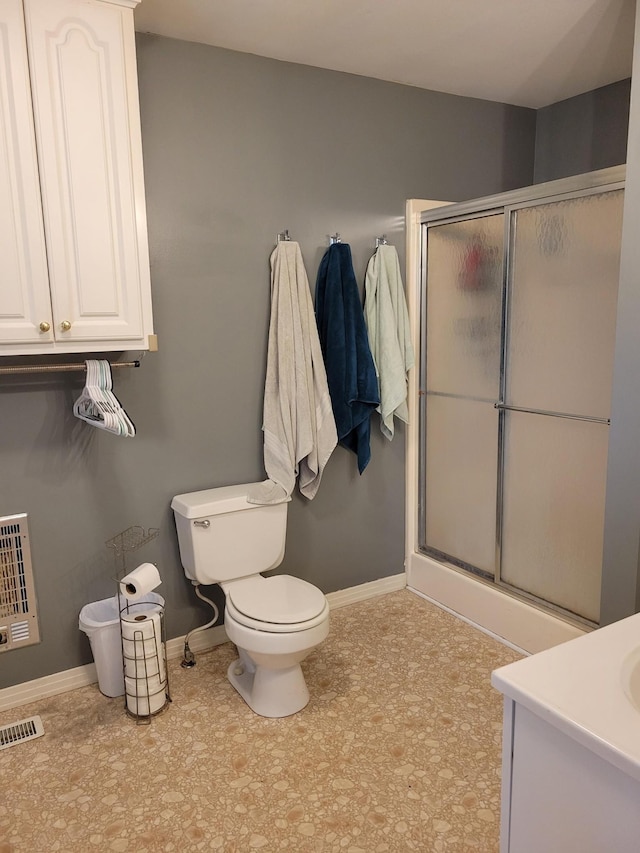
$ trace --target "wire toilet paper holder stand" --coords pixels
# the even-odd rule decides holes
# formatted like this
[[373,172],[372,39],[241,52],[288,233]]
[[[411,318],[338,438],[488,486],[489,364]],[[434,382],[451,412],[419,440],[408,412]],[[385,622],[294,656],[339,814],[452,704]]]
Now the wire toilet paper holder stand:
[[[166,642],[164,604],[148,596],[137,599],[128,599],[120,592],[120,581],[127,575],[127,555],[137,550],[158,536],[159,530],[151,527],[146,531],[141,527],[133,525],[105,542],[106,546],[113,549],[116,568],[115,580],[119,606],[119,617],[125,691],[125,712],[135,719],[137,724],[149,724],[152,717],[162,712],[171,701],[166,653]],[[140,628],[130,628],[132,623],[140,620]],[[159,616],[158,620],[148,618],[150,612]],[[147,625],[151,625],[150,634]]]

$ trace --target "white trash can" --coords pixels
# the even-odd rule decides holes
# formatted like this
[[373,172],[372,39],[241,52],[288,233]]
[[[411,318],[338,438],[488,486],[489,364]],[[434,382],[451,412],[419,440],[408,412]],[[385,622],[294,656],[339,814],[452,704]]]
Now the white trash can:
[[104,695],[112,698],[124,695],[125,691],[120,623],[120,607],[128,604],[130,610],[140,611],[153,610],[159,605],[164,605],[164,599],[158,594],[151,592],[138,604],[132,601],[125,601],[120,605],[118,594],[111,598],[87,604],[81,610],[79,616],[79,628],[88,636],[96,668],[99,688]]

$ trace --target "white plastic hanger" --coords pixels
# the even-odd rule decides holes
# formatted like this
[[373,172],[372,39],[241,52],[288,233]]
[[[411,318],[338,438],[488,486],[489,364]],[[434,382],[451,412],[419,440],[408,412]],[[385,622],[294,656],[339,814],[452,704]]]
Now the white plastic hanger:
[[109,410],[116,416],[122,434],[131,437],[135,436],[135,428],[129,417],[112,390],[112,375],[110,363],[104,360],[98,362],[100,374],[99,390],[105,403],[112,408]]
[[135,427],[129,418],[112,391],[112,379],[109,361],[99,360],[86,360],[86,377],[85,386],[80,396],[74,403],[73,411],[75,416],[91,425],[120,436],[129,437],[135,436]]

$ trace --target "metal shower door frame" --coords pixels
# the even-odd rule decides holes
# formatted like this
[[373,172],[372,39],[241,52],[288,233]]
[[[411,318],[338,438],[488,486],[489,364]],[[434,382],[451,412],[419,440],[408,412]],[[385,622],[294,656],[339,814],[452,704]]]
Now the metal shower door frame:
[[[590,626],[594,623],[521,589],[510,585],[501,579],[505,425],[506,412],[512,410],[608,424],[609,419],[514,407],[506,404],[510,293],[515,251],[517,211],[552,203],[625,189],[625,166],[619,166],[569,178],[532,186],[498,195],[455,204],[424,212],[421,217],[420,306],[419,420],[418,431],[419,450],[418,497],[418,547],[420,552],[477,577],[479,581],[492,583],[506,593],[512,594],[570,620]],[[503,267],[500,354],[499,398],[493,404],[498,413],[497,442],[495,560],[495,573],[493,577],[476,567],[428,546],[426,540],[426,427],[427,391],[426,372],[428,231],[430,227],[500,214],[504,215]]]

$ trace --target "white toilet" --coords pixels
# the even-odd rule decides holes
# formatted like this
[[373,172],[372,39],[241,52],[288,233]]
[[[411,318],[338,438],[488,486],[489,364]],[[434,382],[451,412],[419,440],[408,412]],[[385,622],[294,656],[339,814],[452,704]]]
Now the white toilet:
[[238,648],[239,658],[228,667],[228,679],[253,711],[265,717],[284,717],[300,711],[309,702],[309,694],[300,665],[307,655],[327,637],[329,629],[329,607],[325,595],[310,583],[285,574],[266,578],[260,573],[278,567],[284,556],[288,502],[265,506],[248,503],[246,497],[254,483],[216,488],[175,496],[171,504],[175,517],[182,564],[188,578],[196,584],[220,584],[226,596],[225,626],[228,637]]

